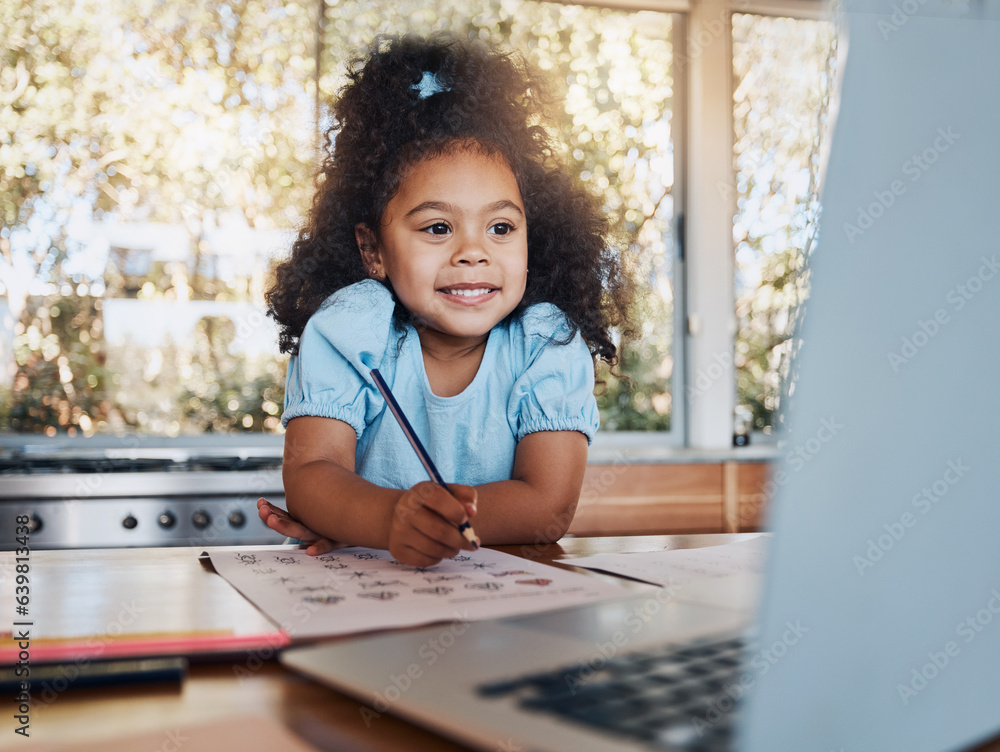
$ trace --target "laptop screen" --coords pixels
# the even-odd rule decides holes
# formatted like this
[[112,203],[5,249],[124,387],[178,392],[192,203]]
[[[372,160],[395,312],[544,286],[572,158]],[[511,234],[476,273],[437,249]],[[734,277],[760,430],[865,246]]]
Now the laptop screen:
[[[775,534],[762,614],[761,648],[776,655],[750,698],[741,749],[763,752],[778,750],[943,750],[968,744],[1000,728],[995,706],[1000,686],[1000,504],[995,503],[1000,481],[1000,243],[996,229],[1000,208],[1000,3],[951,3],[935,16],[930,2],[883,3],[876,14],[856,4],[846,12],[846,66],[824,192],[821,234],[811,264],[811,293],[801,332],[803,343],[784,456],[796,459],[776,469],[778,490],[769,523]],[[801,640],[781,647],[788,622],[800,626]]]

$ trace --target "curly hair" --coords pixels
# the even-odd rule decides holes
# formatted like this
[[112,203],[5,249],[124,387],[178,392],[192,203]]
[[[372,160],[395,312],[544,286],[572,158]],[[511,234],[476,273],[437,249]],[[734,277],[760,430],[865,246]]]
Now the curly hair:
[[[279,344],[282,352],[295,352],[305,324],[332,292],[368,277],[355,237],[356,224],[378,229],[383,213],[412,165],[470,143],[505,160],[515,176],[526,211],[529,274],[524,297],[510,315],[515,317],[533,303],[549,302],[559,307],[596,357],[615,365],[618,351],[611,335],[612,327],[627,335],[632,289],[616,249],[608,244],[609,226],[597,200],[561,163],[542,124],[545,108],[553,103],[545,80],[516,53],[504,53],[480,43],[439,35],[429,38],[376,38],[366,59],[355,60],[348,72],[349,80],[333,107],[333,123],[326,134],[326,154],[317,179],[318,188],[306,223],[292,247],[290,257],[277,265],[275,282],[266,295],[269,313],[280,325]],[[397,324],[408,320],[409,313],[397,302],[394,314]],[[436,85],[426,89],[427,74]]]

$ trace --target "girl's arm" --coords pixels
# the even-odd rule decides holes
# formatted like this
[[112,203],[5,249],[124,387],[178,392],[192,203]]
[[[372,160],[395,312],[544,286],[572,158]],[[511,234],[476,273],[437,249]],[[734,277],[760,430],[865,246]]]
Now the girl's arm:
[[377,486],[364,480],[354,473],[356,442],[355,430],[348,424],[336,419],[303,416],[291,420],[286,427],[282,474],[289,514],[312,530],[331,539],[358,545],[384,549],[388,547],[388,532],[392,511],[402,492]]
[[[424,482],[409,490],[387,489],[364,480],[353,472],[356,441],[354,430],[347,424],[333,419],[302,417],[290,421],[286,430],[283,474],[289,514],[319,536],[345,543],[392,550],[390,534],[404,527],[408,516],[429,505],[456,527],[460,522],[461,510],[443,508],[443,514],[436,509],[438,487]],[[518,443],[511,480],[483,484],[475,488],[453,484],[449,487],[462,498],[467,516],[475,515],[474,527],[482,542],[490,545],[540,543],[557,540],[566,532],[573,518],[581,490],[587,457],[587,439],[577,431],[545,431],[528,434]],[[289,528],[272,526],[285,534],[297,534]],[[454,498],[445,493],[444,503]]]
[[[459,548],[468,548],[468,544],[457,532],[457,525],[474,514],[473,526],[482,543],[494,545],[550,542],[560,538],[571,524],[580,493],[587,457],[587,437],[576,431],[537,432],[525,436],[517,445],[511,479],[472,487],[450,484],[454,497],[430,482],[421,483],[408,490],[382,488],[353,473],[356,442],[354,430],[347,424],[334,419],[302,417],[290,421],[286,430],[283,475],[289,514],[320,537],[356,545],[390,550],[398,560],[425,565],[455,554]],[[271,525],[287,534],[296,533]]]
[[283,463],[283,480],[289,514],[319,536],[349,544],[389,550],[398,561],[419,566],[428,565],[473,547],[458,531],[458,526],[475,513],[476,491],[469,486],[452,485],[452,493],[428,481],[407,489],[388,489],[364,480],[354,472],[356,433],[350,425],[335,419],[303,416],[291,420],[286,428]]
[[541,431],[526,435],[517,444],[511,480],[494,482],[478,486],[478,511],[473,523],[477,534],[483,542],[490,545],[544,543],[558,540],[566,531],[572,521],[581,491],[587,459],[588,443],[585,435],[576,431]]

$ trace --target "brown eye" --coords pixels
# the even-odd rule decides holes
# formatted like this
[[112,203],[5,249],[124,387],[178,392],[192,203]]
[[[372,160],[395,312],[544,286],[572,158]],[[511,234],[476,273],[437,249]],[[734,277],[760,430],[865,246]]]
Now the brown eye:
[[511,224],[504,222],[500,222],[491,227],[488,232],[499,236],[507,235],[515,229]]
[[422,231],[434,235],[444,235],[450,233],[450,228],[446,223],[438,222],[421,229]]

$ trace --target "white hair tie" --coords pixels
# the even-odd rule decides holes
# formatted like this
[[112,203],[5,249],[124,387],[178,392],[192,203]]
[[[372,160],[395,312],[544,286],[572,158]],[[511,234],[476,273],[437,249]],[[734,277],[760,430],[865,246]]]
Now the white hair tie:
[[417,91],[419,99],[425,99],[436,94],[443,92],[450,91],[451,87],[444,85],[436,74],[429,71],[424,71],[420,81],[410,87],[412,90]]

